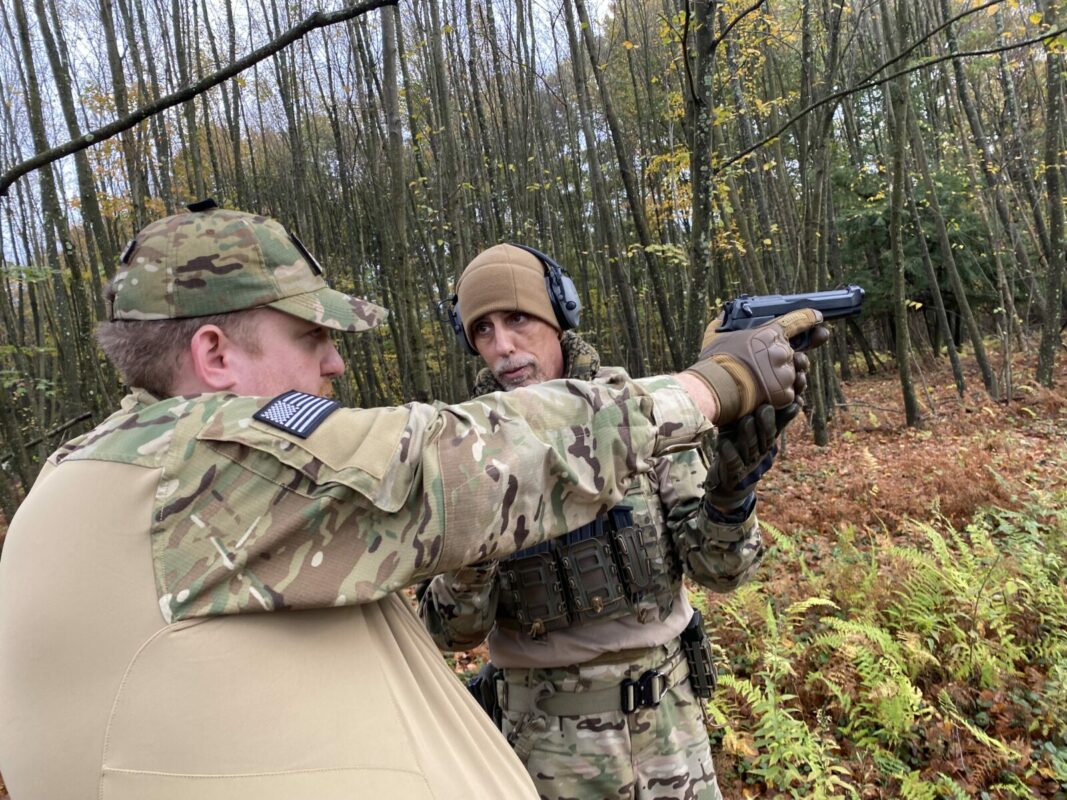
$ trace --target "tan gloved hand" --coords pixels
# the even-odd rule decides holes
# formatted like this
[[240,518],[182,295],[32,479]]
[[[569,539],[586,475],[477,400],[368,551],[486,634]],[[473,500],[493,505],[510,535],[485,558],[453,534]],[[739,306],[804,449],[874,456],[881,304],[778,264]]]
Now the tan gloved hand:
[[807,357],[795,353],[789,342],[790,338],[809,332],[809,347],[824,343],[829,333],[821,325],[822,313],[812,309],[800,309],[759,327],[740,331],[718,332],[720,320],[713,321],[706,329],[698,362],[686,370],[703,381],[716,396],[719,408],[718,425],[727,424],[753,412],[760,404],[769,403],[776,408],[783,408],[791,404],[806,383],[803,366],[795,361]]

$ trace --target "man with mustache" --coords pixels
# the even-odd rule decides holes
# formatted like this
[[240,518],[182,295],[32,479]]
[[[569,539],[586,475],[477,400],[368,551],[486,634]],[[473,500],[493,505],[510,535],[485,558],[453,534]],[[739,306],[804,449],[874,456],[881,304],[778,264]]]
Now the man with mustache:
[[716,422],[745,412],[735,400],[747,387],[782,406],[792,399],[795,368],[782,328],[731,337],[736,354],[719,354],[744,375],[740,383],[710,358],[678,376],[608,386],[566,381],[451,406],[418,404],[376,409],[346,409],[320,394],[345,368],[331,335],[371,330],[385,318],[385,309],[327,287],[321,267],[295,236],[267,217],[220,209],[206,200],[138,231],[122,258],[108,295],[109,319],[98,328],[98,341],[132,388],[115,414],[53,453],[10,525],[0,563],[0,771],[16,800],[140,799],[277,800],[284,798],[534,798],[537,793],[520,763],[453,676],[399,590],[441,571],[508,554],[587,523],[660,453],[693,443]]
[[[770,465],[776,436],[800,408],[795,400],[779,411],[764,403],[717,440],[711,473],[699,449],[655,458],[651,470],[634,478],[616,503],[609,503],[594,521],[554,540],[438,576],[420,588],[420,615],[442,650],[468,650],[487,638],[491,664],[473,684],[526,767],[544,800],[620,798],[720,798],[702,710],[715,679],[705,632],[682,583],[683,575],[716,592],[730,591],[750,577],[762,558],[763,546],[754,511],[753,484]],[[556,380],[607,382],[621,378],[622,370],[601,366],[598,352],[576,332],[578,297],[562,268],[548,256],[524,245],[500,244],[481,253],[462,271],[451,321],[462,344],[484,361],[471,396],[514,390]],[[803,388],[806,358],[798,353],[798,388]],[[825,340],[825,329],[816,328],[816,341]],[[710,325],[706,344],[718,337]]]

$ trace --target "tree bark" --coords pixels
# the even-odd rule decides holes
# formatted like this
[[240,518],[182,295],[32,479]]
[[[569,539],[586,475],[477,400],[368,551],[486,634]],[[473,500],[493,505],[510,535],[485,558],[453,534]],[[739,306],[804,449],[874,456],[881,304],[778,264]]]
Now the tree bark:
[[408,253],[406,221],[407,192],[403,161],[403,134],[399,103],[397,59],[397,12],[395,8],[384,8],[382,13],[383,61],[383,104],[387,119],[390,198],[392,229],[389,252],[393,270],[400,276],[401,301],[396,311],[404,316],[403,330],[407,337],[406,351],[411,360],[401,372],[415,401],[428,402],[431,395],[425,355],[417,313],[418,301]]
[[[1046,44],[1046,84],[1047,88],[1045,158],[1045,177],[1049,215],[1050,260],[1047,284],[1048,311],[1042,328],[1036,373],[1037,380],[1044,386],[1052,387],[1057,353],[1061,345],[1061,320],[1064,312],[1064,219],[1062,178],[1064,173],[1063,108],[1063,75],[1065,64],[1061,49]],[[1045,5],[1046,20],[1054,27],[1058,16],[1058,1],[1048,0]]]
[[563,2],[572,60],[580,118],[589,170],[589,178],[601,234],[605,237],[608,262],[625,327],[627,359],[627,368],[633,374],[638,375],[643,373],[647,366],[632,288],[622,272],[622,253],[609,207],[609,202],[592,125],[590,104],[585,69],[578,40],[574,14],[570,2]]

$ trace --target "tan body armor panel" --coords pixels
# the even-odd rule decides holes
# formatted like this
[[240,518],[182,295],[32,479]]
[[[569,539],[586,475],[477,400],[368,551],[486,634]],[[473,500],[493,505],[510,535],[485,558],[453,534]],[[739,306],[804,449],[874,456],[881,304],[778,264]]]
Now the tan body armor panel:
[[159,471],[116,462],[67,462],[41,477],[13,521],[0,565],[0,771],[16,800],[187,800],[232,800],[396,798],[536,797],[530,779],[505,742],[450,671],[405,601],[398,596],[347,608],[223,616],[166,624],[158,608],[148,530]]

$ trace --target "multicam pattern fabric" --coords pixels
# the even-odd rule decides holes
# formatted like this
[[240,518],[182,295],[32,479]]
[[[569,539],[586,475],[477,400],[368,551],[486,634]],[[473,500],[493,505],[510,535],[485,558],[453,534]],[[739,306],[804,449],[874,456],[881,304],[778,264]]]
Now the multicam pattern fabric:
[[[743,522],[736,524],[722,523],[709,518],[706,504],[693,495],[690,486],[702,484],[707,472],[706,462],[695,453],[683,453],[670,458],[669,479],[660,482],[660,492],[667,511],[667,524],[673,540],[675,553],[681,560],[686,574],[702,585],[716,592],[723,593],[733,590],[750,579],[762,561],[764,550],[761,533],[755,513],[750,514]],[[677,502],[673,502],[673,493],[682,492]]]
[[[539,712],[504,712],[503,731],[533,779],[542,800],[721,800],[700,705],[685,679],[666,691],[657,708],[639,708],[630,715],[617,711],[579,716],[553,716]],[[658,647],[630,663],[537,670],[505,670],[507,683],[532,687],[540,697],[616,688],[626,678],[633,679],[677,656],[677,648]]]
[[[687,684],[672,689],[657,708],[643,708],[628,716],[620,710],[604,714],[555,717],[517,713],[506,714],[504,728],[544,798],[705,798],[720,799],[701,707]],[[763,558],[763,544],[755,513],[740,524],[720,524],[709,519],[702,505],[707,463],[700,451],[691,450],[656,459],[653,470],[632,480],[623,502],[633,507],[634,524],[655,526],[688,576],[714,591],[726,592],[749,578]],[[435,577],[420,598],[419,613],[436,643],[444,650],[469,649],[484,640],[496,622],[500,584],[495,560]],[[666,647],[652,648],[631,665],[560,665],[560,669],[504,670],[506,682],[546,682],[551,691],[606,688],[664,663]],[[566,377],[578,380],[617,378],[623,371],[601,367],[597,351],[572,330],[561,336]],[[474,394],[502,390],[489,369],[481,369],[474,387]],[[660,608],[636,609],[642,622],[658,622]],[[676,589],[681,579],[681,570],[670,576]]]
[[[657,461],[652,474],[635,479],[626,491],[625,502],[632,506],[635,525],[653,525],[672,540],[671,547],[690,579],[717,592],[727,592],[750,578],[763,558],[762,536],[754,513],[740,524],[723,524],[709,519],[702,503],[707,464],[698,450],[688,450]],[[499,590],[496,562],[488,562],[463,569],[462,573],[438,575],[422,595],[419,611],[431,635],[442,650],[467,650],[482,642],[495,624]],[[575,380],[608,379],[617,381],[624,372],[616,368],[601,368],[598,352],[572,330],[561,335],[566,377]],[[503,391],[488,368],[480,370],[473,389],[474,395]],[[657,618],[652,609],[645,609],[649,622]]]
[[396,408],[336,411],[306,440],[287,434],[252,418],[270,399],[214,394],[157,400],[141,391],[127,397],[119,411],[95,429],[57,451],[51,460],[94,459],[136,464],[161,470],[150,529],[160,610],[168,621],[210,615],[355,604],[373,601],[436,572],[509,553],[581,525],[615,503],[633,474],[650,469],[654,455],[694,441],[710,426],[676,383],[662,379],[609,386],[563,381],[453,406],[408,405]]
[[269,218],[240,212],[216,209],[172,215],[145,226],[131,243],[113,280],[116,293],[111,315],[112,320],[152,320],[204,316],[269,305],[281,311],[338,330],[354,332],[372,329],[385,320],[388,312],[377,305],[327,288],[319,266],[280,224]]

